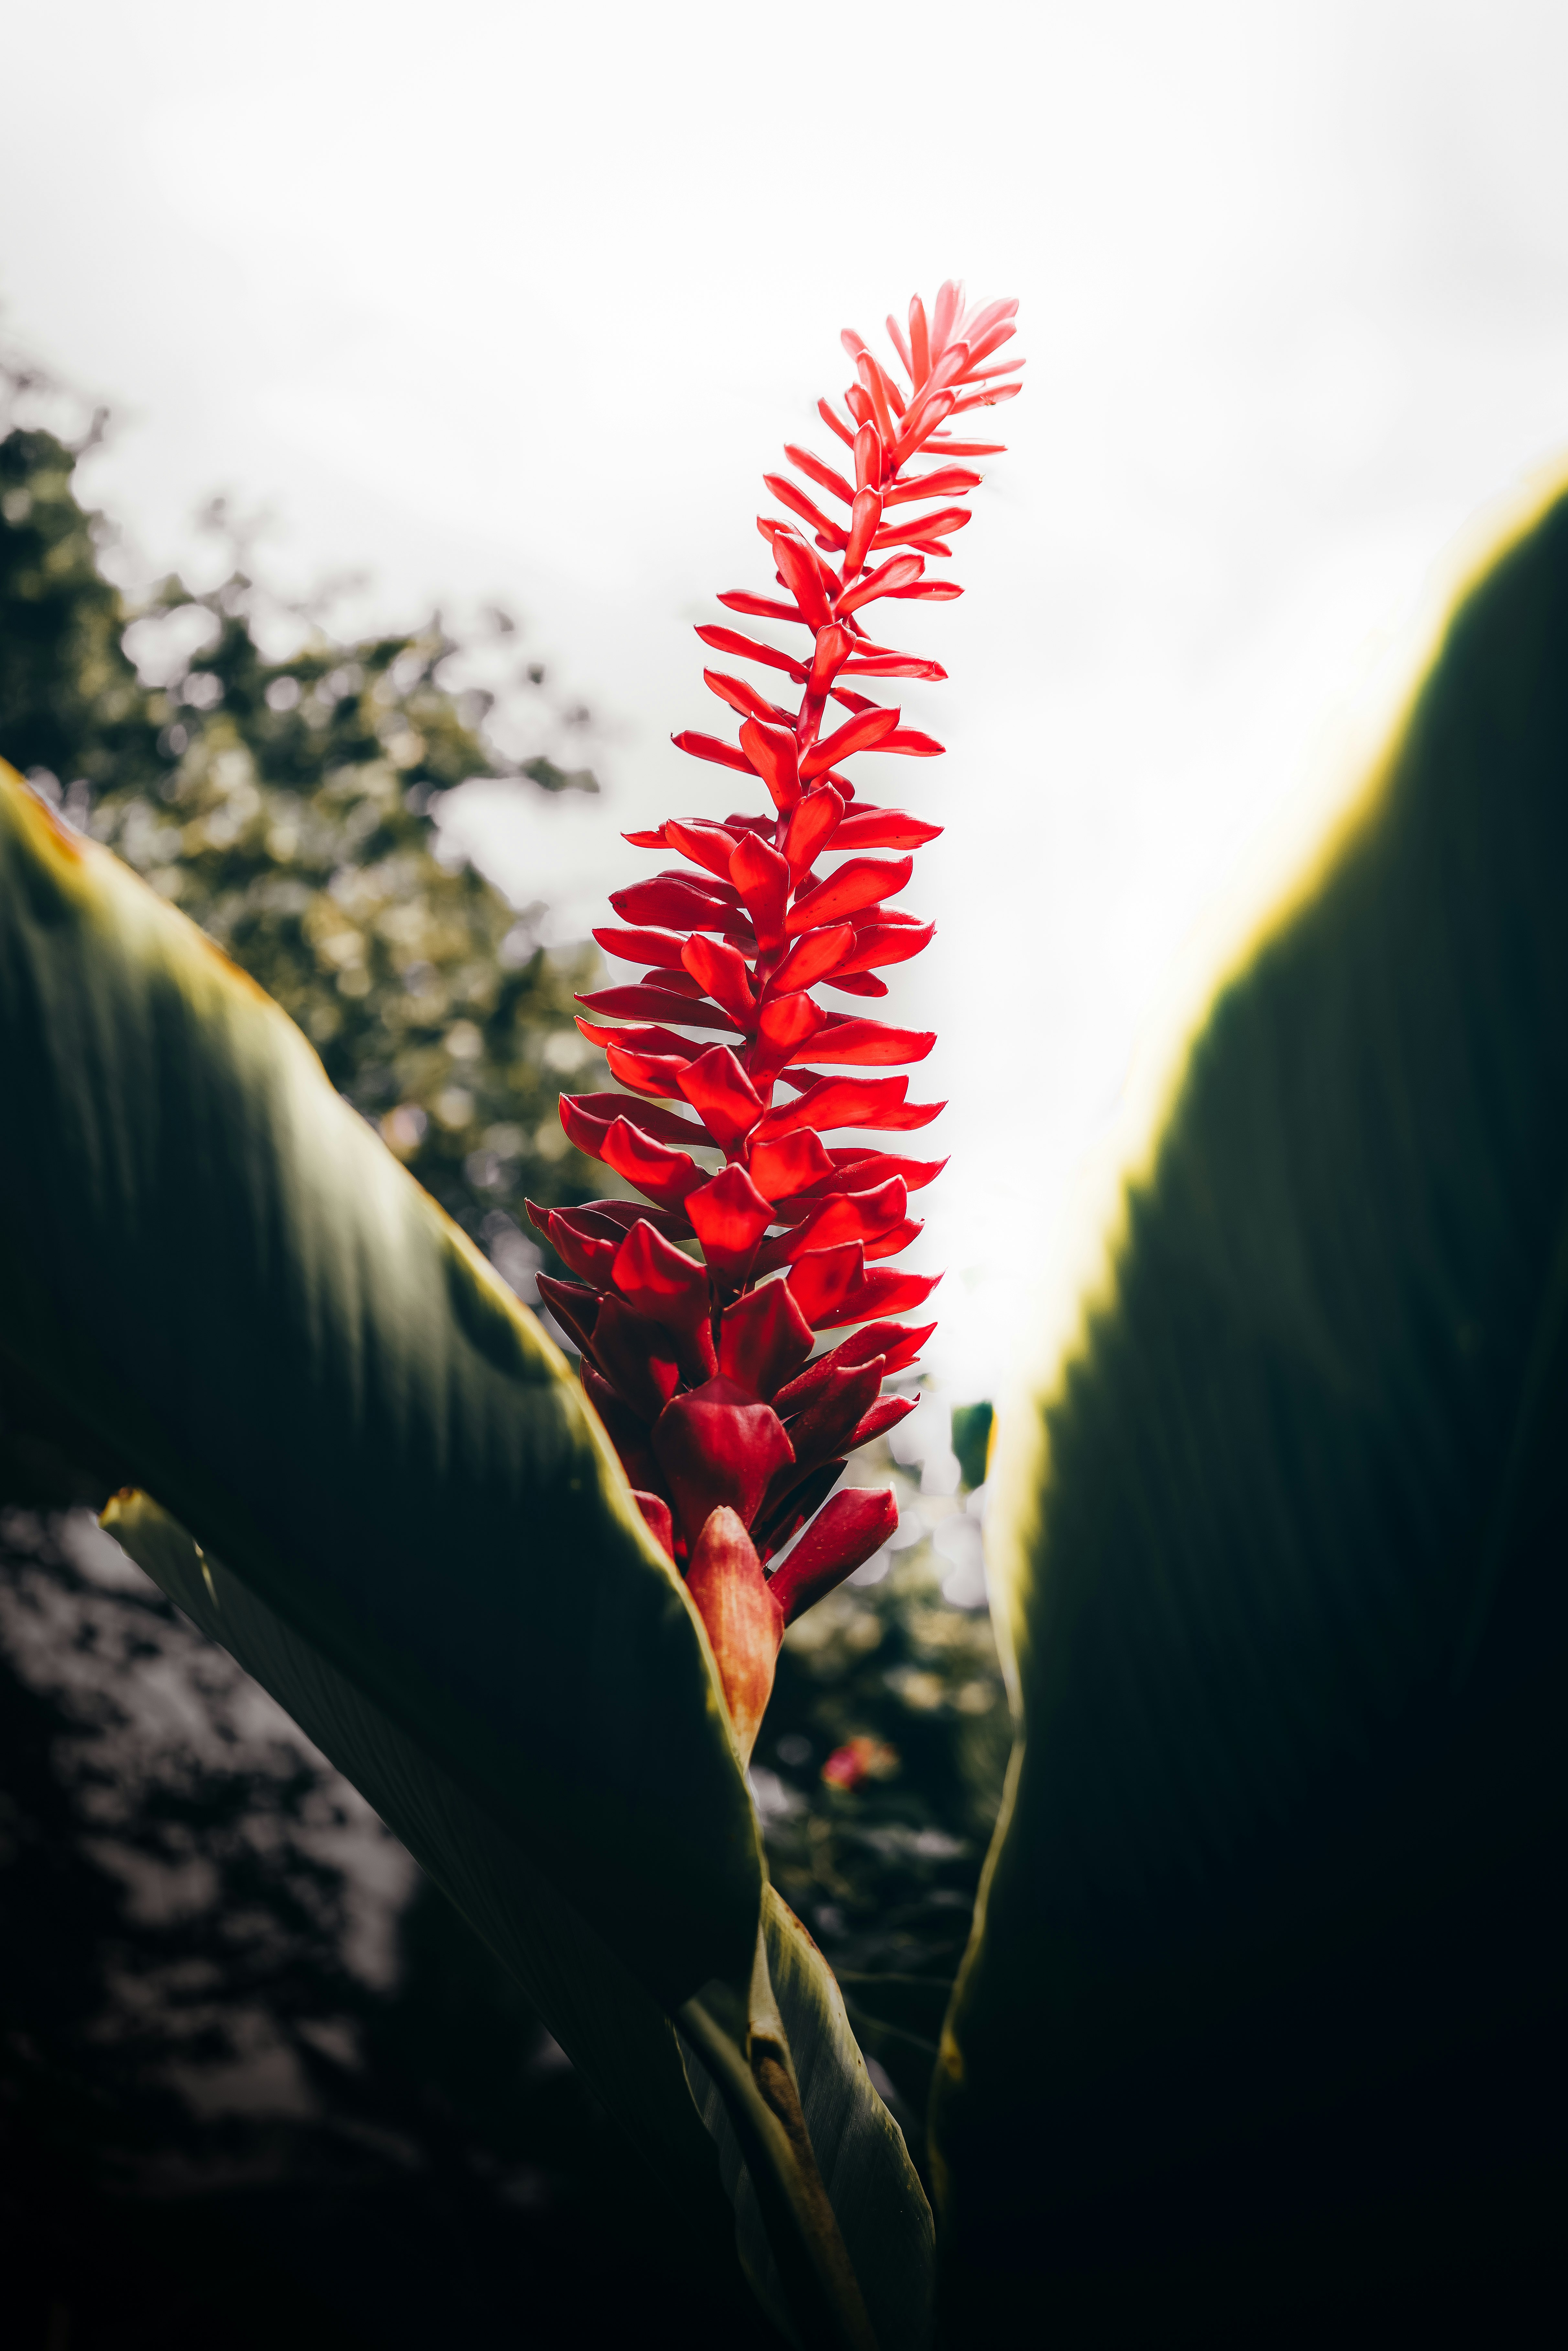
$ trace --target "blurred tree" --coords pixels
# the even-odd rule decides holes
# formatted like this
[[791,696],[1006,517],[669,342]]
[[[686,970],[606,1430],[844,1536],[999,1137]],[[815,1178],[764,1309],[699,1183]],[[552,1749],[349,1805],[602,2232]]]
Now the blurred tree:
[[[440,625],[342,644],[311,615],[260,590],[231,528],[229,576],[199,594],[172,576],[133,601],[105,572],[112,529],[78,502],[73,473],[93,431],[70,443],[27,414],[46,389],[15,368],[0,376],[11,416],[0,443],[0,751],[78,828],[104,841],[194,919],[287,1009],[315,1044],[333,1081],[519,1288],[540,1254],[519,1228],[522,1189],[551,1202],[585,1196],[593,1180],[562,1137],[553,1108],[561,1076],[587,1053],[571,1025],[571,992],[586,966],[547,956],[532,929],[468,863],[444,857],[435,819],[442,794],[473,777],[512,774],[519,789],[598,789],[591,775],[541,757],[509,762],[484,731],[494,698],[486,690],[443,682],[465,652]],[[559,734],[583,717],[542,713]],[[514,624],[496,612],[490,632],[504,638]]]

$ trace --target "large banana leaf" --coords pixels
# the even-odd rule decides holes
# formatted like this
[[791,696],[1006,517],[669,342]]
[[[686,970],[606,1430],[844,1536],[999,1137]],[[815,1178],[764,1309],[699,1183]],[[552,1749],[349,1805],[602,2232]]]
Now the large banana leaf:
[[[823,1962],[786,2037],[760,1950],[764,1876],[758,1832],[704,1632],[682,1584],[639,1518],[617,1460],[559,1356],[478,1255],[327,1084],[316,1057],[286,1017],[188,924],[104,852],[67,833],[9,772],[0,770],[0,1374],[146,1491],[115,1507],[116,1531],[166,1590],[248,1666],[366,1792],[528,1988],[549,2023],[679,2195],[695,2205],[718,2194],[669,2017],[706,2044],[753,2177],[735,2185],[760,2198],[787,2310],[803,2340],[863,2346],[906,2309],[908,2259],[884,2278],[862,2231],[857,2286],[833,2215],[853,2213],[868,2165],[928,2249],[929,2218],[903,2147],[836,2017]],[[795,2065],[845,2077],[806,2136]],[[867,2098],[887,2129],[863,2128]]]
[[1561,1881],[1568,1802],[1568,498],[1555,496],[1512,532],[1458,601],[1422,683],[1363,798],[1212,1002],[1155,1148],[1126,1188],[1103,1285],[1037,1410],[1004,1425],[991,1557],[1022,1710],[1016,1765],[934,2096],[946,2341],[1259,2341],[1413,2335],[1555,2272],[1564,2182],[1564,1934]]

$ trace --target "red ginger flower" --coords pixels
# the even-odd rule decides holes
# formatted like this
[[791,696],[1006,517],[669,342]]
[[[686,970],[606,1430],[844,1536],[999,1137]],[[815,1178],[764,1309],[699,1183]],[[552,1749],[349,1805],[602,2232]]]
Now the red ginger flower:
[[[887,994],[880,971],[920,953],[934,927],[894,904],[935,824],[858,799],[844,767],[864,750],[930,758],[944,748],[847,681],[946,676],[939,664],[872,642],[861,615],[874,601],[950,601],[961,588],[925,575],[927,557],[946,557],[981,475],[955,462],[1001,450],[954,437],[952,418],[1016,393],[1018,361],[985,364],[1014,335],[1012,300],[966,311],[961,286],[946,284],[929,318],[916,296],[905,336],[888,319],[907,395],[852,330],[841,338],[856,370],[842,418],[823,400],[818,413],[852,455],[853,480],[800,447],[785,451],[800,475],[845,511],[834,517],[786,475],[764,479],[795,520],[758,516],[782,596],[731,591],[718,601],[736,613],[806,629],[810,648],[783,650],[723,626],[696,631],[715,652],[788,676],[801,695],[791,712],[728,672],[705,670],[705,683],[740,719],[737,742],[690,729],[673,738],[680,748],[765,785],[770,811],[677,821],[626,836],[636,846],[674,852],[681,862],[611,897],[622,925],[593,934],[607,954],[643,968],[639,979],[579,998],[590,1013],[632,1025],[579,1019],[626,1092],[560,1097],[566,1134],[655,1205],[612,1199],[530,1215],[577,1280],[538,1282],[555,1315],[581,1346],[581,1381],[616,1447],[650,1526],[684,1573],[709,1635],[740,1742],[748,1754],[768,1700],[784,1625],[870,1557],[898,1523],[892,1491],[831,1490],[852,1451],[901,1421],[916,1399],[881,1395],[883,1379],[912,1367],[936,1326],[904,1323],[938,1281],[886,1264],[921,1231],[906,1205],[946,1165],[863,1147],[828,1148],[827,1133],[896,1134],[925,1126],[944,1105],[909,1102],[907,1075],[866,1075],[925,1059],[935,1037],[820,1005],[814,989],[865,999]],[[818,1332],[851,1333],[813,1359]],[[716,1174],[691,1155],[701,1148],[723,1155]],[[770,1575],[767,1562],[800,1536]],[[908,475],[922,452],[938,463]]]

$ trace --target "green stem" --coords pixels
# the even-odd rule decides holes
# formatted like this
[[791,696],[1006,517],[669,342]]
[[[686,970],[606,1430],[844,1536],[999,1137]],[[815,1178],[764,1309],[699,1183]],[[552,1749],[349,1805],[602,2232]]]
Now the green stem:
[[866,2307],[819,2171],[806,2126],[791,2053],[772,1991],[761,1932],[748,1998],[734,1984],[715,1980],[677,2010],[674,2021],[713,2080],[724,2105],[754,2187],[772,2253],[803,2351],[880,2351]]

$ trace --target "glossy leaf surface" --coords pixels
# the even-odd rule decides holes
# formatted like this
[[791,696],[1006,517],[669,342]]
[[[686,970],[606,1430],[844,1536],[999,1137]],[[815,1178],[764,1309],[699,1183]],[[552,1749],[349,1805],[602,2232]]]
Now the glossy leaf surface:
[[127,1472],[483,1807],[666,2007],[714,1975],[748,1975],[763,1876],[755,1823],[700,1629],[679,1581],[644,1527],[607,1441],[557,1353],[492,1270],[328,1084],[314,1053],[286,1017],[198,932],[105,852],[66,832],[17,781],[0,779],[0,1038],[7,1113],[0,1139],[0,1344],[15,1365],[126,1464]]
[[1128,1186],[1106,1280],[1033,1419],[1004,1420],[989,1536],[1024,1717],[1009,1799],[938,2072],[934,2123],[944,2198],[945,2339],[962,2344],[1029,2340],[1044,2308],[1065,2341],[1323,2341],[1384,2318],[1390,2336],[1552,2262],[1562,2179],[1563,1921],[1558,1882],[1568,1816],[1568,499],[1522,526],[1457,605],[1437,654],[1366,794],[1211,1004],[1155,1149]]
[[[904,2141],[870,2079],[835,1980],[800,1920],[771,1887],[766,1888],[764,1919],[767,1954],[774,1993],[795,2060],[802,2107],[823,2179],[882,2351],[919,2351],[929,2338],[933,2237],[931,2214]],[[754,2191],[742,2168],[741,2152],[712,2080],[688,2046],[686,2059],[695,2095],[718,2145],[720,2170],[737,2209],[737,2247],[764,2305],[783,2324],[784,2311],[779,2282]]]
[[103,1517],[108,1529],[175,1604],[285,1705],[295,1721],[369,1801],[528,1993],[572,2062],[657,2173],[675,2203],[699,2229],[722,2229],[728,2218],[711,2144],[690,2097],[674,2031],[647,1990],[497,1821],[390,1719],[145,1495],[126,1493],[113,1500]]

